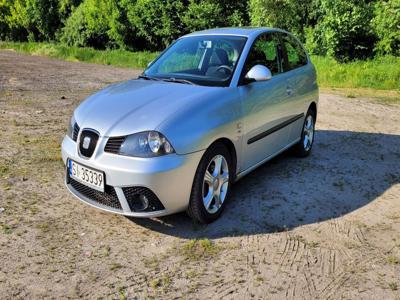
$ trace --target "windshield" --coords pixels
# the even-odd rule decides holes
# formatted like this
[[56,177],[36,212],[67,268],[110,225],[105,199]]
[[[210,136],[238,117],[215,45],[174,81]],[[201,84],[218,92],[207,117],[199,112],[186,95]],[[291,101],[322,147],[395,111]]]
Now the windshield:
[[146,69],[143,75],[150,79],[155,79],[168,80],[182,83],[186,83],[190,82],[196,84],[210,86],[229,86],[232,77],[237,63],[247,39],[239,36],[198,36],[182,38],[178,40],[173,44],[154,62]]

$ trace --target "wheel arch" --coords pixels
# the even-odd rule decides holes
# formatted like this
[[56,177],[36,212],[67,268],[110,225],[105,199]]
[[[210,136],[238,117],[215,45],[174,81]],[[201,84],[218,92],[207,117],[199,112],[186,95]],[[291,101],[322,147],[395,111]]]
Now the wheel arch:
[[236,148],[233,142],[228,138],[222,137],[224,138],[219,138],[213,142],[212,142],[208,148],[212,147],[214,145],[219,143],[224,145],[228,150],[230,154],[232,160],[234,173],[234,178],[232,179],[236,180],[237,168],[237,153]]
[[315,122],[317,119],[317,104],[313,101],[309,106],[308,110],[310,110],[314,111],[315,115]]

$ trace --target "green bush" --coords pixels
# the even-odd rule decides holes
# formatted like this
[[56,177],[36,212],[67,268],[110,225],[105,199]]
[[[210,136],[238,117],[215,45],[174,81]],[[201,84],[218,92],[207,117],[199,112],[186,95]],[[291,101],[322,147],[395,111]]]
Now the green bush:
[[379,39],[375,49],[377,53],[381,54],[385,54],[400,55],[400,0],[390,0],[386,1],[378,1],[375,6],[375,18],[373,19],[373,23],[375,31]]
[[250,18],[252,26],[264,26],[280,28],[291,32],[298,36],[302,40],[306,39],[304,29],[308,27],[311,20],[310,16],[309,16],[312,5],[312,1],[281,0],[250,0],[249,3]]
[[72,12],[71,16],[67,19],[61,35],[61,41],[69,45],[87,47],[87,46],[101,49],[108,48],[125,48],[125,38],[129,31],[125,24],[120,20],[124,20],[124,11],[118,4],[118,0],[85,0]]
[[252,25],[276,27],[288,30],[298,36],[305,44],[310,53],[318,55],[327,55],[339,61],[347,61],[372,58],[376,55],[400,55],[400,0],[249,0],[243,1],[219,0],[0,0],[0,39],[12,41],[61,41],[68,45],[86,47],[136,50],[161,50],[181,35],[191,32],[209,28],[248,25],[250,21]]
[[242,26],[247,24],[248,20],[246,1],[242,1],[234,2],[226,0],[217,1],[213,0],[138,0],[134,3],[128,0],[124,0],[130,26],[136,28],[138,36],[144,39],[145,43],[143,47],[147,49],[155,49],[160,50],[164,48],[177,38],[186,33],[209,28],[229,26]]
[[318,19],[314,31],[314,40],[318,48],[313,50],[314,53],[324,55],[326,54],[335,58],[340,61],[344,61],[358,59],[365,59],[371,56],[375,42],[375,37],[370,24],[371,19],[373,15],[373,6],[368,0],[316,0],[318,9]]
[[210,0],[210,1],[218,4],[221,8],[221,12],[219,15],[220,22],[219,26],[223,27],[230,26],[246,26],[249,24],[248,5],[248,1],[242,1],[220,0]]
[[194,0],[191,0],[188,6],[183,15],[182,20],[185,25],[186,32],[198,31],[210,28],[218,27],[221,23],[221,18],[222,8],[218,2],[210,1],[203,1],[199,2]]
[[91,48],[69,46],[61,44],[48,43],[26,42],[0,42],[0,49],[13,49],[20,52],[37,55],[47,56],[70,61],[78,61],[110,65],[119,67],[142,68],[146,67],[148,63],[155,59],[160,54],[157,52],[146,52],[148,51],[133,52],[119,49],[115,50],[98,50]]
[[6,40],[10,38],[10,30],[9,26],[8,17],[10,14],[11,3],[7,0],[0,0],[0,40]]
[[76,8],[81,4],[83,0],[59,0],[59,12],[62,21],[65,21]]
[[46,40],[53,40],[57,31],[60,26],[60,21],[58,11],[58,0],[13,0],[9,9],[8,14],[4,17],[7,21],[10,32],[8,33],[12,39],[19,40],[41,41]]
[[184,5],[182,1],[178,0],[138,0],[133,4],[126,4],[127,16],[131,26],[136,28],[138,36],[144,39],[145,43],[146,43],[143,48],[152,49],[161,49],[165,47],[178,37],[180,36],[184,29],[181,19],[184,9]]

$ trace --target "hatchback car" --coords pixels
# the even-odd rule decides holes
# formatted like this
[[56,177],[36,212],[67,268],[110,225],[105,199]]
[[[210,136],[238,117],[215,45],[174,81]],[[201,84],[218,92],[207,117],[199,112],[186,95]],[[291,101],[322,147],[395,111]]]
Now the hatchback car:
[[218,218],[227,202],[233,183],[254,169],[283,151],[291,147],[298,156],[308,156],[312,148],[317,111],[318,91],[315,69],[300,42],[291,34],[282,30],[269,28],[228,28],[197,32],[179,38],[156,59],[147,68],[137,79],[111,85],[91,96],[74,111],[67,134],[62,143],[62,155],[66,168],[66,185],[70,192],[79,199],[93,206],[107,211],[135,217],[157,217],[186,210],[192,218],[201,223],[208,223]]

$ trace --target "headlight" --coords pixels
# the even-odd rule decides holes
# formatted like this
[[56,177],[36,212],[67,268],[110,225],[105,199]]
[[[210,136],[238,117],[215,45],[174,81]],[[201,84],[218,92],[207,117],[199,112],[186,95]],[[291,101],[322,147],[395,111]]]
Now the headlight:
[[74,116],[72,116],[72,117],[69,124],[67,132],[67,136],[69,136],[72,140],[73,138],[73,136],[74,126],[76,122]]
[[169,142],[161,133],[154,131],[148,131],[144,132],[138,133],[126,137],[120,148],[119,154],[124,155],[138,157],[154,157],[169,154],[174,152],[173,148]]

